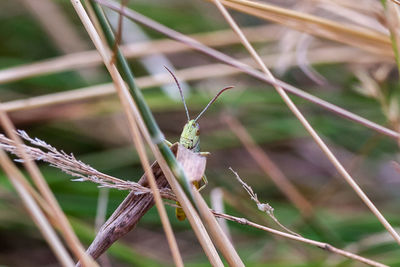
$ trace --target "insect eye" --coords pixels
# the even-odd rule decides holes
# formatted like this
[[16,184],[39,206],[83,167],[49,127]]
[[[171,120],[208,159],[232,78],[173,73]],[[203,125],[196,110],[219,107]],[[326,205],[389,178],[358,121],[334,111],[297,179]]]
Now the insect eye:
[[199,136],[200,135],[200,131],[199,128],[196,132],[196,136]]

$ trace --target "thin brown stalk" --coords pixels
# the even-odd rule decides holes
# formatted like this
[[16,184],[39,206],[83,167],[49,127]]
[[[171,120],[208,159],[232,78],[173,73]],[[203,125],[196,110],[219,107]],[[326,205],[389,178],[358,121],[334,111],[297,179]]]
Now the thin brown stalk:
[[[140,160],[146,175],[152,191],[157,210],[159,214],[166,236],[173,259],[176,266],[183,266],[183,262],[176,241],[175,237],[166,212],[165,208],[163,204],[157,184],[149,163],[144,146],[137,124],[135,120],[132,116],[128,116],[129,126],[133,141],[135,147],[138,152]],[[116,70],[116,60],[116,53],[118,49],[118,43],[121,37],[122,36],[118,36],[115,42],[114,46],[114,51],[113,55],[107,54],[107,56],[110,60],[109,63],[105,62],[106,66],[110,69]],[[126,101],[121,101],[126,113],[130,113],[129,108],[129,103]],[[121,100],[125,97],[119,92],[122,90],[117,90]],[[120,27],[122,27],[122,17],[120,17]],[[122,1],[123,7],[126,1]],[[100,46],[104,46],[103,41]],[[120,81],[121,79],[119,76],[118,78]],[[118,74],[116,72],[116,77]]]
[[[135,192],[138,195],[151,193],[150,189],[135,182],[120,179],[103,173],[98,171],[92,167],[75,158],[72,154],[68,154],[57,149],[37,138],[33,139],[29,137],[27,133],[23,131],[18,131],[19,135],[25,140],[38,147],[34,147],[26,145],[22,145],[21,147],[29,157],[35,160],[46,162],[51,166],[57,168],[73,177],[78,178],[72,180],[77,182],[89,181],[100,186],[98,187],[112,188],[120,190],[127,190]],[[0,135],[0,148],[19,157],[21,157],[17,149],[15,142],[1,134]],[[170,190],[164,189],[160,191],[164,199],[165,198],[175,200]],[[38,200],[33,192],[29,191],[36,197],[34,198]]]
[[103,61],[107,68],[113,80],[128,119],[130,127],[133,127],[135,119],[138,123],[143,134],[150,146],[171,187],[177,196],[179,201],[187,216],[202,246],[212,265],[217,266],[223,266],[222,262],[197,214],[177,182],[168,166],[155,145],[153,143],[147,130],[144,126],[136,106],[134,104],[122,78],[119,73],[115,65],[111,64],[110,60],[111,56],[107,48],[102,43],[100,38],[87,15],[83,7],[79,1],[71,0],[72,4],[80,18],[86,30],[103,59]]
[[280,190],[297,208],[304,217],[308,217],[312,215],[313,211],[312,205],[310,203],[296,188],[283,173],[279,168],[259,146],[257,145],[243,126],[237,119],[232,116],[228,115],[224,115],[222,119],[229,127],[236,136],[241,142],[247,151],[251,156],[256,163],[273,182]]
[[3,128],[15,143],[19,154],[24,161],[24,165],[36,185],[46,201],[47,201],[55,214],[59,222],[61,232],[70,248],[75,255],[84,263],[84,266],[97,266],[96,262],[85,254],[85,250],[77,237],[74,232],[65,215],[61,209],[57,201],[45,180],[39,169],[35,163],[27,154],[23,148],[20,148],[23,144],[21,139],[17,135],[15,131],[16,130],[14,126],[8,116],[3,110],[0,105],[0,120]]
[[[184,266],[182,258],[180,254],[174,234],[170,223],[162,200],[160,194],[153,172],[150,166],[142,138],[140,135],[139,128],[138,129],[137,124],[134,120],[131,124],[131,131],[133,139],[134,144],[138,152],[140,159],[142,165],[144,169],[151,188],[156,205],[157,210],[160,216],[163,226],[173,258],[176,266]],[[126,111],[129,112],[128,107],[126,107]]]
[[[147,156],[142,137],[141,137],[139,128],[136,120],[132,119],[133,117],[128,116],[128,120],[130,125],[130,129],[134,145],[139,155],[140,160],[144,170],[151,189],[156,206],[158,212],[165,232],[168,243],[175,265],[180,267],[184,266],[183,262],[176,240],[175,236],[168,218],[158,187],[155,176],[154,175]],[[119,48],[119,43],[121,39],[122,31],[122,21],[123,17],[120,13],[119,18],[118,27],[118,31],[115,42],[114,46],[114,50],[111,58],[110,65],[116,65],[117,52]],[[122,105],[126,113],[131,113],[129,108],[129,104],[126,102]],[[123,9],[127,3],[127,0],[123,0],[121,3],[121,8]],[[120,98],[124,98],[123,94],[119,94]]]
[[[12,173],[12,179],[15,179],[17,183],[21,185],[27,193],[33,197],[33,198],[45,212],[48,217],[48,218],[52,225],[53,225],[60,230],[60,226],[57,218],[56,218],[54,213],[49,205],[43,198],[33,187],[27,180],[24,176],[13,163],[12,161],[8,162],[8,157],[7,159],[3,161],[5,162],[4,166],[9,169],[9,172],[5,171],[6,174],[10,173],[11,175]],[[6,149],[8,147],[1,146],[0,151],[4,152],[5,151],[10,151]],[[168,197],[166,197],[166,199],[171,199]],[[13,148],[16,150],[16,147]]]
[[[20,196],[28,212],[36,224],[52,250],[60,262],[64,266],[74,266],[73,261],[71,257],[53,229],[40,209],[37,204],[32,197],[32,192],[35,192],[26,181],[22,174],[15,165],[8,157],[4,150],[0,149],[0,164],[9,179],[14,186],[17,192]],[[31,190],[26,189],[27,184]]]
[[[173,39],[186,44],[194,49],[199,51],[220,61],[239,69],[243,72],[248,74],[258,79],[270,84],[280,86],[286,91],[322,107],[336,114],[355,122],[359,123],[380,133],[396,139],[400,138],[400,134],[397,132],[386,128],[348,111],[309,94],[295,87],[277,79],[269,79],[264,74],[229,56],[204,45],[197,41],[152,20],[130,9],[126,8],[122,13],[133,20],[144,25]],[[118,12],[120,11],[118,3],[108,0],[94,0],[97,2]]]
[[214,215],[219,218],[221,218],[235,222],[241,224],[250,226],[279,236],[309,244],[320,248],[329,252],[337,254],[359,262],[364,263],[371,266],[382,267],[388,267],[388,265],[383,264],[366,258],[344,250],[339,249],[327,243],[317,241],[298,236],[283,232],[264,226],[255,223],[248,220],[244,218],[240,218],[230,215],[217,213],[213,211]]
[[[356,260],[360,257],[362,262],[367,262],[371,260],[363,258],[357,255],[353,256],[354,254],[345,251],[329,250],[331,246],[328,244],[315,241],[306,239],[297,239],[296,236],[288,235],[279,231],[263,226],[253,223],[245,219],[241,218],[234,217],[229,215],[219,213],[212,211],[216,217],[230,220],[241,224],[245,224],[254,227],[258,228],[265,231],[271,232],[274,234],[278,235],[303,242],[305,242],[317,246],[321,248],[328,249],[328,251],[342,255]],[[176,201],[176,198],[172,195],[163,195],[163,197],[172,200]],[[383,265],[377,265],[372,261],[371,266],[385,266]],[[46,202],[42,207],[48,207]],[[130,189],[136,192],[136,188]],[[29,153],[29,151],[25,146],[26,151]],[[166,203],[173,206],[175,204]],[[50,208],[45,208],[46,212]],[[19,183],[21,178],[17,179]],[[49,212],[47,213],[51,216],[52,214]],[[16,179],[19,176],[15,176]],[[138,192],[141,193],[141,191]],[[40,195],[39,198],[40,200]]]
[[[215,217],[221,219],[228,220],[239,224],[246,225],[259,229],[263,231],[271,233],[275,236],[283,237],[286,238],[304,243],[317,247],[329,252],[333,253],[333,255],[339,255],[371,266],[382,267],[388,267],[388,265],[383,264],[373,260],[363,257],[351,252],[345,250],[339,249],[333,246],[328,243],[316,241],[311,239],[308,239],[298,235],[287,233],[268,227],[255,223],[245,218],[236,217],[228,214],[218,212],[211,210]],[[165,203],[172,207],[179,207],[175,203],[167,202]]]
[[[367,196],[342,165],[324,142],[319,136],[299,110],[286,93],[281,86],[274,85],[275,89],[293,113],[301,123],[333,165],[360,198],[392,236],[396,242],[400,245],[400,236],[375,206],[371,200]],[[275,79],[260,57],[248,41],[236,23],[226,10],[219,0],[214,0],[216,5],[232,28],[238,35],[243,44],[255,60],[260,66],[267,77],[273,80]]]
[[[91,51],[78,52],[53,58],[13,67],[0,70],[0,84],[19,80],[21,79],[75,69],[86,68],[100,65],[103,61],[96,50],[89,50]],[[127,58],[136,58],[151,55],[157,52],[166,54],[190,51],[190,47],[168,39],[161,40],[147,41],[122,45],[120,48]],[[232,45],[237,43],[237,39],[230,31],[223,30],[214,32],[189,35],[211,47],[218,47]],[[244,28],[245,32],[249,35],[252,42],[260,42],[271,41],[275,38],[279,37],[278,27],[274,26],[259,26],[255,27]],[[271,32],[272,39],[265,37],[264,32]]]
[[391,0],[392,2],[398,4],[396,5],[400,5],[400,1],[398,0]]
[[[53,93],[45,95],[28,98],[9,101],[3,103],[3,109],[8,112],[13,111],[24,110],[52,105],[61,104],[76,101],[82,101],[97,98],[107,97],[115,93],[114,86],[111,83],[107,84],[97,85],[69,91]],[[345,47],[329,47],[327,48],[315,48],[309,54],[309,63],[316,64],[327,62],[336,63],[349,61],[354,63],[365,64],[376,62],[377,58],[372,57],[359,50]],[[223,77],[240,73],[240,70],[223,64],[216,63],[186,68],[176,71],[176,75],[183,81],[194,81],[206,78]],[[154,76],[150,76],[138,77],[136,80],[138,85],[141,89],[145,89],[161,85],[170,82],[170,76],[166,73],[162,73]],[[273,67],[274,63],[278,60],[280,54],[271,54],[273,55],[264,56],[263,60],[268,67]],[[290,66],[296,65],[295,53],[287,53]],[[254,61],[250,58],[245,58],[240,60],[245,63],[250,63]]]
[[209,230],[214,241],[221,250],[222,254],[224,255],[227,261],[230,266],[245,266],[243,262],[237,253],[231,242],[223,231],[221,227],[216,220],[208,206],[200,194],[197,190],[193,190],[193,193],[196,203],[199,207],[199,211],[205,223],[208,227],[206,228]]
[[[192,194],[197,208],[201,216],[216,245],[221,251],[230,266],[245,266],[227,236],[218,223],[196,187],[193,184],[190,188]],[[177,154],[177,160],[185,170],[189,178],[193,181],[200,181],[204,174],[206,163],[206,158],[190,150],[179,144]]]
[[[130,120],[130,128],[134,144],[138,152],[141,163],[144,169],[152,191],[156,206],[158,212],[162,223],[174,261],[176,266],[184,266],[182,258],[180,254],[174,234],[170,223],[162,200],[160,194],[152,169],[151,169],[142,138],[140,135],[139,129],[135,120]],[[129,106],[127,102],[124,107],[126,113],[130,113]],[[114,65],[114,62],[110,63]]]
[[367,28],[336,22],[316,16],[293,10],[283,8],[266,3],[257,2],[245,0],[221,0],[222,4],[235,10],[288,26],[297,30],[332,40],[337,42],[341,42],[347,44],[384,56],[388,56],[392,57],[393,53],[390,49],[391,44],[388,36],[379,32]]
[[[102,187],[121,189],[134,190],[139,193],[144,194],[149,192],[148,188],[141,186],[134,182],[129,182],[100,172],[88,165],[76,159],[73,154],[68,155],[64,152],[60,152],[55,148],[41,140],[37,138],[33,139],[24,131],[18,131],[19,136],[33,145],[38,146],[39,148],[26,145],[19,146],[31,159],[45,162],[58,169],[74,177],[78,177],[73,181],[90,181],[98,184]],[[17,148],[16,143],[12,140],[7,138],[3,135],[0,134],[0,147],[5,150],[21,158],[22,156]]]

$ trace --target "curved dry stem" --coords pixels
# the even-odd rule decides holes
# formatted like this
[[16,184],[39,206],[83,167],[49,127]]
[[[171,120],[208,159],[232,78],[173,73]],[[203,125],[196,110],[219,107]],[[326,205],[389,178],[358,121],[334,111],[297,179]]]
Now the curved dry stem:
[[[396,242],[400,245],[400,236],[376,207],[338,160],[335,156],[302,114],[280,85],[274,85],[275,89],[289,108],[301,123],[333,165],[360,198],[392,236]],[[236,23],[219,0],[213,0],[216,5],[232,28],[237,34],[246,48],[262,69],[266,76],[272,80],[276,79],[265,65],[262,60],[242,32]]]
[[[27,78],[42,75],[77,69],[93,67],[102,64],[102,59],[96,50],[87,50],[89,51],[78,52],[56,57],[18,66],[2,69],[0,71],[0,84],[16,81]],[[157,53],[169,54],[183,52],[190,50],[188,46],[181,44],[169,39],[146,41],[122,45],[120,48],[126,58],[138,58],[151,55]],[[221,47],[236,44],[238,41],[231,31],[221,30],[221,31],[197,34],[189,35],[191,37],[211,47]],[[266,26],[261,26],[245,28],[243,29],[249,37],[252,42],[265,42],[272,41],[279,37],[279,27],[274,25],[268,25]],[[270,38],[261,33],[268,32],[273,36]]]
[[[325,249],[333,253],[340,255],[375,266],[387,266],[381,264],[349,252],[343,250],[339,250],[328,244],[304,238],[299,238],[298,236],[289,234],[254,223],[246,219],[233,216],[212,211],[217,218],[222,218],[253,227],[287,238],[306,243]],[[141,186],[127,187],[125,185],[130,182],[115,178],[119,180],[115,182],[117,186],[112,188],[118,188],[122,190],[129,190],[138,194],[143,194]],[[0,135],[0,147],[14,154],[16,150],[15,146],[10,139]],[[37,160],[46,160],[45,151],[38,155],[37,150],[34,154],[32,149],[37,149],[32,147],[24,145],[23,147],[29,156]],[[162,190],[161,194],[164,199],[175,201],[177,200],[174,194],[169,190]],[[76,165],[76,171],[80,171],[81,167],[87,165],[77,160]],[[48,212],[49,208],[44,201],[39,201]],[[102,185],[99,179],[89,181]],[[53,158],[59,160],[64,157],[61,153],[61,157],[55,157]],[[36,200],[41,200],[40,196],[34,195]],[[33,139],[34,142],[44,142],[37,139]],[[177,206],[173,203],[167,203],[169,205],[175,207]],[[147,193],[151,193],[148,188],[144,188]],[[100,174],[102,173],[96,170],[96,173]],[[93,172],[93,168],[91,172]]]
[[52,192],[36,164],[30,158],[22,147],[22,142],[15,132],[15,128],[8,116],[0,106],[0,119],[2,126],[4,129],[14,142],[19,155],[24,162],[24,166],[32,178],[35,184],[55,214],[62,234],[65,240],[72,251],[84,264],[84,266],[98,266],[96,262],[89,256],[85,254],[85,250],[76,235]]
[[358,47],[367,51],[375,53],[384,56],[393,57],[393,52],[391,46],[390,38],[386,35],[370,29],[347,24],[340,23],[305,13],[279,7],[263,2],[263,3],[245,0],[222,0],[221,2],[223,5],[244,13],[285,25],[291,28],[314,35],[329,39],[335,41]]
[[[178,32],[171,29],[148,18],[130,9],[126,8],[122,13],[133,20],[144,25],[173,39],[186,44],[195,49],[203,53],[229,65],[239,69],[243,72],[248,74],[258,79],[273,85],[282,87],[286,91],[322,107],[336,114],[365,126],[390,137],[397,140],[400,136],[398,132],[388,129],[384,127],[332,104],[307,93],[295,87],[277,79],[273,79],[267,78],[264,74],[233,58],[227,55],[206,46]],[[103,5],[119,12],[120,10],[118,4],[108,0],[95,0]]]
[[[159,150],[153,143],[153,141],[149,134],[147,129],[144,125],[139,112],[134,104],[126,86],[116,66],[110,63],[111,56],[107,48],[103,44],[99,36],[87,15],[83,7],[79,1],[71,0],[71,2],[80,18],[94,44],[101,55],[106,66],[113,80],[121,101],[124,107],[131,128],[135,120],[138,122],[142,132],[150,146],[168,181],[183,207],[185,212],[211,263],[216,266],[223,266],[222,262],[204,227],[186,196],[175,179],[165,160],[161,155]],[[163,142],[162,136],[157,136],[157,141]]]
[[[32,97],[24,99],[13,100],[2,104],[3,109],[8,112],[12,111],[27,110],[35,108],[78,101],[83,101],[98,98],[104,98],[116,93],[112,83],[108,83],[62,92],[53,93],[45,95]],[[380,59],[368,55],[364,52],[357,49],[340,46],[341,47],[333,46],[334,47],[316,48],[309,52],[309,59],[310,63],[315,64],[330,62],[331,63],[337,63],[350,62],[360,64],[371,64],[375,63]],[[217,63],[191,67],[175,71],[182,81],[195,81],[207,78],[223,77],[240,74],[241,70],[232,67],[224,64]],[[137,85],[143,90],[149,88],[166,84],[171,81],[166,73],[161,73],[153,76],[145,76],[136,78]],[[261,57],[268,67],[272,67],[279,58],[280,54],[273,54]],[[293,67],[296,63],[296,54],[290,52],[285,55],[290,59],[289,65]],[[239,60],[246,64],[250,64],[254,61],[250,58],[244,58]]]
[[337,248],[327,243],[320,242],[295,235],[283,232],[264,226],[255,223],[248,220],[244,218],[240,218],[226,214],[221,214],[213,211],[214,215],[218,218],[222,218],[228,220],[241,224],[250,226],[279,236],[309,244],[320,248],[333,253],[341,255],[350,259],[364,263],[371,266],[382,267],[388,267],[388,265],[383,264],[366,258],[350,252],[343,250]]
[[42,212],[34,200],[32,196],[39,196],[27,182],[22,174],[9,158],[5,152],[0,148],[0,164],[6,174],[15,188],[17,192],[20,196],[24,205],[25,205],[28,212],[53,251],[56,256],[62,265],[71,267],[74,266],[73,260],[60,240],[44,214]]

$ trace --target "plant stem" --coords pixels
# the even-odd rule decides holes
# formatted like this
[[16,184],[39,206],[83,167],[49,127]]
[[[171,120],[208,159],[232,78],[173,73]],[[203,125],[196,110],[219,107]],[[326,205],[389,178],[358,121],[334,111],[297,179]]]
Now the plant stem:
[[[179,167],[175,157],[167,145],[166,145],[164,136],[158,126],[140,90],[135,83],[135,78],[126,59],[125,59],[119,48],[116,51],[116,56],[118,68],[127,84],[133,99],[137,106],[151,137],[152,141],[158,148],[180,184],[193,204],[194,202],[191,191],[191,187],[190,183],[182,169]],[[88,1],[93,9],[102,29],[107,42],[110,47],[114,46],[116,40],[113,32],[100,6],[92,0]]]

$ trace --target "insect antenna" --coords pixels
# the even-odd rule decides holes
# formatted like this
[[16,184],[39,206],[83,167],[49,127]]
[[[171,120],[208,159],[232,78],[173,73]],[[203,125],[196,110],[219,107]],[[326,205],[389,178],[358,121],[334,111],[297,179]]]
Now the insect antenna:
[[189,123],[190,119],[189,113],[188,111],[184,96],[183,97],[183,93],[179,83],[176,77],[173,73],[168,67],[164,66],[164,67],[171,75],[175,81],[175,83],[176,83],[179,90],[182,101],[183,102],[187,117]]
[[197,121],[201,116],[209,107],[223,92],[234,87],[235,86],[229,86],[225,88],[224,88],[218,92],[218,93],[207,105],[199,114],[194,121],[197,122]]

